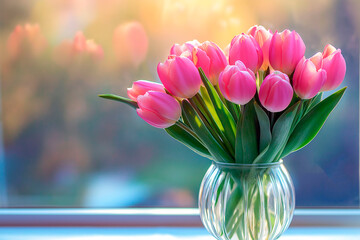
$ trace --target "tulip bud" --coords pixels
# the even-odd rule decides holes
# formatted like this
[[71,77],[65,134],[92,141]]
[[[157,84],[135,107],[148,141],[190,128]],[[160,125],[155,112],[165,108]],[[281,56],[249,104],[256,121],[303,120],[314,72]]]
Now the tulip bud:
[[274,71],[274,72],[270,74],[265,78],[260,87],[259,94],[259,99],[261,103],[268,111],[275,112],[279,112],[284,110],[290,103],[292,99],[293,95],[293,90],[290,83],[289,77],[283,73],[278,71]]
[[198,70],[192,61],[186,57],[180,56],[170,56],[164,63],[159,63],[157,67],[157,71],[160,79],[164,86],[168,92],[177,97],[184,98],[190,98],[194,96],[200,89],[202,82]]
[[220,72],[224,70],[228,63],[223,51],[213,42],[206,41],[197,47],[193,48],[192,53],[192,59],[194,63],[197,68],[201,67],[208,78],[213,85],[217,85],[218,79]]
[[327,78],[325,82],[320,91],[328,91],[332,90],[336,88],[341,84],[344,79],[346,71],[346,63],[344,58],[341,53],[341,50],[339,49],[336,50],[333,46],[329,45],[327,45],[324,50],[323,55],[323,68],[327,73]]
[[88,54],[95,58],[97,58],[99,59],[103,57],[103,51],[101,47],[95,43],[95,41],[91,39],[86,39],[82,32],[78,32],[75,36],[72,46],[73,55],[74,54],[84,54],[82,53]]
[[114,30],[113,41],[114,51],[118,61],[122,65],[126,65],[130,64],[134,66],[134,67],[138,67],[145,59],[148,51],[148,37],[143,25],[139,22],[133,21],[135,22],[129,22],[121,24]]
[[171,126],[176,123],[179,119],[181,115],[181,108],[179,103],[174,98],[167,94],[162,92],[149,91],[142,95],[138,96],[137,101],[138,105],[137,114],[145,121],[151,125],[158,128],[166,128]]
[[263,60],[263,55],[260,47],[253,36],[242,33],[242,34],[236,36],[232,39],[229,51],[229,63],[234,65],[237,60],[242,61],[245,65],[248,68],[255,72],[262,66]]
[[[303,99],[310,99],[314,97],[320,90],[324,83],[326,79],[326,71],[321,68],[321,59],[319,59],[319,54],[317,54],[312,57],[312,59],[308,59],[302,58],[298,64],[294,73],[293,80],[293,86],[294,90],[299,97]],[[320,55],[321,57],[321,52]]]
[[271,40],[269,50],[269,57],[270,65],[276,70],[278,70],[286,74],[291,75],[298,63],[304,55],[306,47],[304,43],[299,34],[294,31],[291,32],[287,29],[280,33],[276,31]]
[[255,38],[261,49],[263,54],[263,63],[260,69],[264,71],[269,67],[269,48],[272,36],[272,34],[270,30],[266,30],[263,26],[259,26],[255,25],[249,29],[247,33]]
[[14,30],[10,35],[7,42],[7,50],[10,58],[15,59],[19,57],[25,56],[36,57],[40,55],[44,50],[47,44],[45,38],[41,32],[38,24],[26,24],[23,26],[17,25]]
[[130,99],[134,100],[132,101],[137,101],[137,97],[144,94],[149,91],[154,91],[161,92],[165,93],[164,86],[161,84],[149,81],[143,80],[139,80],[135,82],[134,82],[132,86],[132,88],[128,88],[127,91],[127,93]]
[[243,105],[249,102],[254,96],[256,92],[256,82],[254,73],[248,68],[239,60],[235,62],[235,65],[228,65],[223,72],[219,75],[219,84],[220,90],[224,97],[228,100],[237,104]]
[[197,40],[192,40],[194,41],[189,41],[181,45],[179,44],[174,44],[171,49],[170,51],[170,55],[173,55],[180,56],[182,53],[187,51],[192,52],[193,48],[200,46],[200,42]]
[[82,32],[78,32],[74,37],[73,41],[65,41],[61,43],[56,52],[56,61],[62,64],[71,64],[76,61],[85,57],[86,58],[90,57],[94,60],[98,60],[102,59],[104,54],[102,47],[96,44],[93,39],[87,40]]

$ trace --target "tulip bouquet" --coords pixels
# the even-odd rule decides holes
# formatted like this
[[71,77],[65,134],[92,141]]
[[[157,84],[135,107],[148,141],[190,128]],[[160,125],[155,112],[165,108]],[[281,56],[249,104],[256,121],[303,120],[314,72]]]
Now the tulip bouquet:
[[[235,36],[224,52],[214,43],[208,41],[201,43],[195,40],[172,46],[168,59],[163,63],[159,63],[157,71],[162,84],[142,80],[134,82],[127,92],[130,99],[111,94],[99,95],[101,97],[125,103],[136,109],[138,115],[152,126],[165,129],[168,134],[200,155],[219,164],[255,166],[279,162],[284,157],[308,144],[317,134],[331,112],[344,94],[346,88],[341,89],[322,100],[322,92],[332,90],[338,87],[344,79],[346,68],[345,61],[339,49],[327,45],[322,53],[317,53],[309,59],[304,58],[305,44],[297,32],[288,30],[272,33],[261,26],[254,26],[246,33]],[[213,175],[214,171],[211,167],[203,180],[202,188],[210,188],[211,190],[201,190],[199,199],[200,213],[205,226],[213,235],[219,239],[276,239],[287,227],[291,220],[294,204],[289,190],[283,190],[292,187],[291,180],[285,182],[286,174],[278,180],[287,184],[274,194],[280,199],[270,200],[269,190],[277,186],[273,177],[261,170],[261,177],[255,172],[230,170],[230,182],[226,184],[221,174]],[[219,213],[223,214],[218,222],[215,216]],[[288,213],[280,212],[280,208],[288,209]],[[215,182],[212,188],[206,181]],[[279,210],[271,210],[270,204],[278,206],[272,207]],[[230,189],[228,193],[223,193],[225,188]],[[206,191],[211,200],[206,199]]]
[[231,163],[264,163],[275,162],[308,144],[317,134],[331,112],[344,94],[345,88],[339,90],[323,100],[321,92],[332,90],[338,87],[345,77],[346,65],[340,50],[328,44],[322,53],[317,53],[308,59],[304,57],[305,45],[299,34],[294,31],[272,32],[261,26],[254,26],[246,33],[235,36],[224,52],[215,43],[208,41],[201,43],[195,40],[180,45],[176,44],[171,48],[169,58],[163,63],[159,63],[157,71],[162,84],[143,80],[136,81],[128,91],[128,98],[110,94],[104,94],[99,97],[123,102],[136,109],[138,115],[152,126],[165,129],[168,134],[200,155],[215,161]]

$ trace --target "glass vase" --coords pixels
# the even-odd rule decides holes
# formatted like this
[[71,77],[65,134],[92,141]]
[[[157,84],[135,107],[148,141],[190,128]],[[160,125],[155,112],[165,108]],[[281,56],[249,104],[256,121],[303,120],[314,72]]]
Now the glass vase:
[[205,227],[216,239],[223,240],[271,240],[279,238],[282,233],[287,229],[292,219],[295,206],[295,196],[293,183],[282,161],[276,163],[260,164],[238,164],[214,162],[206,173],[202,181],[199,194],[199,206],[201,219]]

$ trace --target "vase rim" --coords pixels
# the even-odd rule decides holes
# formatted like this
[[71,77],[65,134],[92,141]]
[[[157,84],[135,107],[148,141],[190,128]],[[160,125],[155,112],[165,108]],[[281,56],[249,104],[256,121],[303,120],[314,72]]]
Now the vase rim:
[[282,159],[277,162],[265,163],[248,164],[236,163],[219,162],[213,161],[213,164],[218,167],[223,168],[233,168],[237,169],[252,168],[273,168],[281,166],[283,164],[283,160]]

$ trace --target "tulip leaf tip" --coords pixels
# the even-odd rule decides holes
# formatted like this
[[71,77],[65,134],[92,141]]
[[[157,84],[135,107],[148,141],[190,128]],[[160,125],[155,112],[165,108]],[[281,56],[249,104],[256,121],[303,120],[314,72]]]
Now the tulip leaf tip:
[[137,108],[138,106],[138,104],[134,101],[133,101],[130,99],[113,94],[100,94],[97,96],[105,99],[107,99],[117,101],[124,103],[134,108]]

